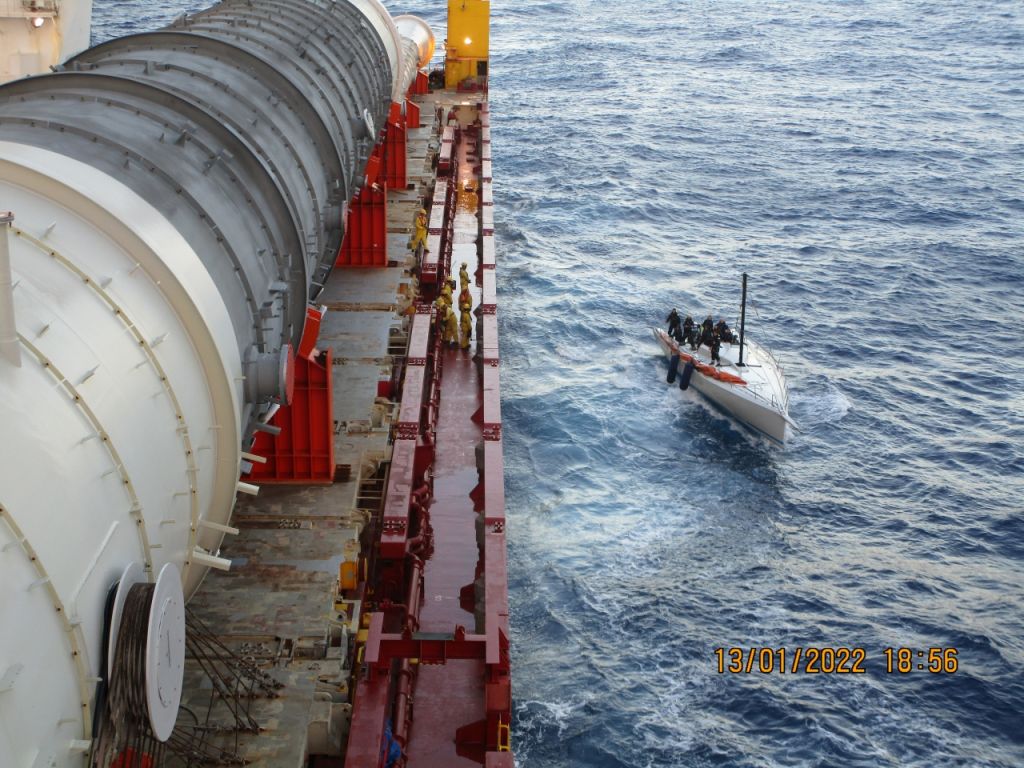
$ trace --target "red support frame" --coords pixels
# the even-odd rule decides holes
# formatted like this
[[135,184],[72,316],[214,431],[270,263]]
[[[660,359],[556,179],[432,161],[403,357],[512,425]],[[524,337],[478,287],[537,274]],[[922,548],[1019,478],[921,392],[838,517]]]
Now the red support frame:
[[331,378],[331,350],[326,350],[313,361],[303,357],[297,357],[294,364],[295,376],[294,392],[291,404],[280,408],[270,423],[282,430],[276,435],[258,431],[251,453],[267,458],[266,464],[254,464],[250,473],[243,476],[244,480],[260,484],[329,484],[333,482],[335,469],[333,425],[333,404]]
[[319,332],[323,317],[326,313],[326,306],[323,305],[319,306],[307,306],[305,323],[297,354],[301,357],[309,359],[314,359],[316,354],[315,345],[319,336]]
[[384,179],[388,187],[394,189],[404,189],[407,184],[407,131],[406,116],[403,112],[401,103],[392,102],[386,126],[383,152],[384,166],[383,173]]
[[421,70],[417,72],[416,76],[410,86],[408,93],[410,95],[421,95],[429,92],[429,81],[427,73]]
[[360,189],[350,205],[345,235],[336,260],[336,267],[378,267],[387,265],[387,198],[385,185],[373,183]]

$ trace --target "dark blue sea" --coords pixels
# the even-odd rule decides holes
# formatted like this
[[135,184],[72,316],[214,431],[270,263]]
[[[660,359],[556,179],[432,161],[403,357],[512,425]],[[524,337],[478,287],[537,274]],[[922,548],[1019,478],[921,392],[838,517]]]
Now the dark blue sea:
[[[500,260],[500,308],[513,619],[515,747],[519,768],[649,766],[1024,767],[1024,7],[1020,2],[859,2],[496,0],[493,4],[492,128]],[[786,366],[798,431],[781,450],[752,437],[690,393],[669,386],[650,331],[671,308],[736,318],[742,271],[750,273],[750,336],[772,347]],[[750,649],[862,648],[864,674],[718,673],[715,648]],[[97,39],[161,24],[195,2],[97,3]],[[956,649],[954,673],[907,672],[885,671],[885,648]],[[443,29],[445,2],[418,0],[388,7],[421,14]]]

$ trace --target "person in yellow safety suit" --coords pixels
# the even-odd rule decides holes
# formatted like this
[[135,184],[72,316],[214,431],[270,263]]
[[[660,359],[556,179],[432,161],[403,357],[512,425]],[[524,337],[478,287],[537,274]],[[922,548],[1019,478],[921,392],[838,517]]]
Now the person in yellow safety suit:
[[472,297],[468,288],[469,287],[464,287],[462,291],[460,292],[458,300],[458,306],[460,311],[468,311],[472,309]]
[[458,321],[455,313],[451,308],[447,308],[447,313],[445,319],[445,324],[444,341],[453,347],[458,343]]
[[445,282],[440,290],[439,297],[443,299],[449,308],[453,305],[452,288],[450,282]]
[[446,312],[448,306],[443,296],[439,295],[435,300],[434,305],[436,310],[435,315],[435,320],[437,324],[437,332],[443,335],[444,329],[444,323]]
[[467,289],[469,284],[469,275],[467,269],[467,262],[462,262],[459,274],[460,285],[463,290]]
[[472,333],[472,321],[469,309],[463,309],[461,313],[460,325],[461,337],[461,349],[468,349]]
[[408,243],[408,248],[414,251],[421,246],[426,250],[427,240],[427,214],[425,209],[422,208],[417,212],[414,224],[414,232]]

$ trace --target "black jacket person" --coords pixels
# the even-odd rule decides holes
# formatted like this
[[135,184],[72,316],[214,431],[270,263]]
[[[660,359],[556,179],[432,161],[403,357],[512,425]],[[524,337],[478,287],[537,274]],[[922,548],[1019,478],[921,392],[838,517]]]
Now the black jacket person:
[[673,309],[666,318],[666,322],[668,323],[668,329],[667,329],[669,336],[678,341],[682,341],[680,319],[677,310]]

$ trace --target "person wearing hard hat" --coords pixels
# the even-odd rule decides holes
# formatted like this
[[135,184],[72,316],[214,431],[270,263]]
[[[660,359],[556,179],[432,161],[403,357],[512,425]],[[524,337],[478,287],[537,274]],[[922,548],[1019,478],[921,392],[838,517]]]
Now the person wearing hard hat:
[[440,297],[444,300],[448,307],[453,306],[453,281],[446,281],[440,290]]
[[462,262],[459,274],[459,278],[461,286],[463,290],[467,289],[469,284],[469,277],[466,262]]
[[444,341],[454,348],[458,343],[458,320],[454,311],[448,306],[445,318],[445,324]]
[[472,298],[468,286],[466,286],[461,291],[458,298],[458,306],[460,311],[468,311],[472,309]]
[[472,323],[471,314],[468,308],[461,311],[460,327],[461,335],[461,349],[468,349],[472,333]]
[[416,215],[414,226],[414,232],[408,243],[408,248],[414,251],[421,246],[426,249],[427,239],[427,214],[425,208],[420,208]]
[[443,296],[439,295],[434,302],[435,310],[435,319],[437,327],[437,333],[443,336],[445,325],[445,319],[448,306]]

